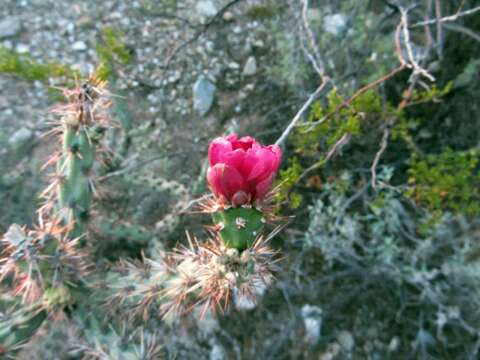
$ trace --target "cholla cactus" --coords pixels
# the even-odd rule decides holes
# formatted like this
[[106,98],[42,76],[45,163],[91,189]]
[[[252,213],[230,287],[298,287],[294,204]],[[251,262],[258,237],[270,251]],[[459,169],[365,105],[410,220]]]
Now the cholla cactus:
[[[118,328],[111,326],[106,327],[101,322],[90,316],[85,319],[75,319],[81,324],[84,335],[82,340],[78,339],[73,340],[73,348],[74,352],[81,356],[82,360],[143,360],[155,360],[164,359],[163,355],[164,351],[160,336],[154,332],[146,330],[142,327],[132,329],[126,322],[122,322]],[[87,319],[88,325],[84,324]]]
[[41,304],[35,304],[7,314],[0,314],[0,359],[16,359],[15,354],[36,332],[46,318],[47,316],[47,312]]
[[68,98],[68,103],[53,110],[60,118],[55,127],[50,133],[58,134],[62,143],[61,150],[54,154],[45,165],[47,166],[54,165],[56,170],[52,184],[41,195],[46,201],[40,212],[55,210],[59,213],[65,223],[72,227],[72,236],[76,237],[84,234],[89,215],[91,202],[95,187],[91,175],[91,171],[96,157],[98,144],[106,127],[111,126],[111,120],[107,111],[111,103],[109,94],[105,88],[105,83],[92,76],[83,84],[72,90],[65,90],[64,95]]
[[224,311],[233,300],[238,308],[251,308],[255,306],[258,296],[263,294],[272,282],[278,259],[277,253],[267,246],[268,241],[279,231],[279,227],[266,237],[262,233],[265,223],[275,218],[271,204],[273,193],[270,189],[281,160],[281,150],[276,146],[263,147],[250,137],[238,138],[233,134],[224,139],[218,138],[213,141],[209,149],[210,168],[206,177],[215,196],[207,198],[201,205],[203,211],[212,214],[215,224],[210,227],[214,237],[203,243],[188,235],[189,247],[181,247],[170,253],[161,255],[161,260],[145,259],[142,264],[123,263],[120,268],[119,275],[109,279],[107,286],[114,290],[111,300],[130,309],[130,314],[141,314],[146,318],[152,309],[159,310],[163,316],[186,313],[200,306],[202,316],[210,309]]
[[70,294],[68,290],[73,285],[78,284],[87,272],[88,266],[84,255],[77,249],[78,239],[68,239],[68,229],[60,224],[60,219],[45,222],[41,221],[39,225],[32,230],[28,230],[15,224],[11,226],[1,241],[4,248],[4,256],[0,261],[0,282],[11,275],[13,285],[13,295],[22,297],[22,302],[26,304],[33,304],[42,298],[47,304],[65,303],[69,301]]
[[217,138],[210,143],[208,155],[210,164],[207,174],[208,183],[214,195],[214,199],[204,206],[204,212],[211,212],[215,224],[215,228],[226,247],[232,248],[242,251],[250,247],[261,234],[264,223],[273,218],[272,208],[268,205],[272,195],[270,189],[281,160],[281,150],[277,145],[263,146],[251,137],[238,138],[234,133],[224,138]]
[[202,245],[197,242],[190,241],[190,246],[179,249],[172,255],[172,263],[168,268],[173,276],[166,285],[165,295],[167,299],[164,308],[166,313],[173,311],[185,310],[189,311],[194,306],[202,305],[202,317],[207,310],[226,309],[232,296],[238,304],[245,299],[249,302],[255,303],[257,296],[263,294],[263,289],[271,284],[278,259],[275,252],[266,245],[268,240],[260,236],[253,245],[241,252],[234,248],[226,247],[219,238],[215,238]]
[[245,301],[255,304],[257,295],[263,294],[264,289],[271,284],[278,259],[277,253],[266,245],[267,239],[261,237],[249,248],[241,252],[236,249],[226,247],[219,238],[214,238],[203,244],[189,236],[189,247],[181,247],[166,255],[159,261],[148,259],[136,264],[125,262],[118,268],[118,277],[110,277],[107,281],[110,288],[114,290],[109,303],[125,306],[131,315],[141,315],[146,319],[153,310],[161,313],[163,317],[187,313],[200,306],[202,316],[209,310],[226,310],[233,295],[241,307]]
[[87,267],[84,257],[78,250],[79,239],[84,233],[93,191],[93,182],[90,174],[97,152],[97,144],[104,127],[111,122],[106,111],[109,105],[108,94],[104,88],[106,84],[92,77],[82,85],[72,90],[64,90],[69,103],[55,108],[54,112],[62,117],[50,133],[58,134],[62,140],[62,149],[51,157],[45,165],[56,165],[56,173],[53,181],[41,195],[47,200],[39,210],[38,225],[31,231],[13,224],[2,240],[5,249],[0,264],[0,281],[12,273],[15,286],[14,295],[21,295],[24,303],[32,303],[43,297],[47,291],[55,301],[68,295],[68,291],[59,297],[59,290],[79,281],[86,273]]
[[55,108],[54,112],[62,117],[50,133],[58,134],[62,142],[61,150],[56,153],[47,161],[46,166],[55,165],[56,171],[52,182],[41,195],[46,201],[38,211],[38,223],[32,230],[13,224],[1,240],[2,250],[0,261],[0,282],[4,282],[12,295],[21,297],[23,304],[38,307],[38,314],[27,311],[14,316],[14,324],[21,322],[19,326],[8,327],[10,334],[6,335],[2,331],[11,321],[7,320],[1,322],[0,338],[8,347],[5,352],[15,352],[17,344],[27,341],[36,331],[47,314],[63,308],[74,302],[77,295],[81,295],[82,291],[76,291],[82,287],[89,268],[88,263],[79,243],[86,230],[86,224],[94,190],[91,172],[96,157],[98,143],[105,126],[111,124],[107,113],[109,98],[103,82],[92,77],[82,85],[72,90],[65,90],[64,93],[68,100],[68,104]]

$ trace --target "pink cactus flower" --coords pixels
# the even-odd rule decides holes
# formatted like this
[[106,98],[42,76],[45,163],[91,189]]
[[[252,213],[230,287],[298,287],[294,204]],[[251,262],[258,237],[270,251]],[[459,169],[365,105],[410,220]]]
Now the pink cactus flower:
[[280,164],[282,153],[278,145],[263,146],[253,138],[249,136],[238,138],[236,134],[232,134],[226,137],[213,139],[209,147],[208,156],[210,164],[207,175],[207,179],[210,187],[216,198],[228,203],[235,207],[247,204],[252,204],[256,201],[261,201],[268,193]]

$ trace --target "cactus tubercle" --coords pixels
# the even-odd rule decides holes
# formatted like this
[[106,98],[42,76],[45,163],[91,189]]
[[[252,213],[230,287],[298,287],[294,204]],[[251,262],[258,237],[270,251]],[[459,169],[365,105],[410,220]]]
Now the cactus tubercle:
[[242,251],[253,245],[256,239],[263,229],[264,223],[263,214],[258,210],[252,207],[250,208],[238,207],[240,208],[233,208],[213,213],[212,216],[215,223],[219,229],[219,235],[226,247],[233,248]]

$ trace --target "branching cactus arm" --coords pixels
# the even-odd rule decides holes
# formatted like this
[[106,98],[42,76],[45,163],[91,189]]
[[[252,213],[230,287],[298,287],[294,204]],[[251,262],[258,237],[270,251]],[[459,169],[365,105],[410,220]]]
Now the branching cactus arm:
[[0,344],[7,344],[1,349],[6,357],[13,356],[18,350],[20,345],[28,341],[36,332],[47,316],[74,303],[77,296],[84,296],[84,279],[91,269],[86,254],[81,245],[85,233],[94,190],[92,171],[104,129],[112,124],[107,110],[110,104],[109,96],[104,83],[92,77],[75,89],[63,91],[68,102],[55,108],[54,112],[59,118],[54,127],[47,135],[57,134],[61,143],[58,151],[46,162],[45,167],[52,166],[55,170],[52,181],[41,195],[45,202],[38,210],[38,223],[31,229],[13,224],[1,240],[0,279],[13,296],[20,296],[23,307],[4,320],[0,321]]
[[99,144],[105,128],[112,126],[108,110],[111,103],[109,94],[105,88],[106,84],[94,77],[92,77],[76,89],[64,92],[68,100],[67,105],[57,107],[54,111],[60,118],[54,132],[58,133],[62,142],[61,153],[49,161],[57,166],[55,177],[59,179],[57,188],[43,194],[46,199],[45,207],[50,210],[55,209],[62,217],[65,223],[72,227],[71,237],[81,236],[85,233],[89,217],[91,204],[94,191],[94,183],[91,172],[94,165]]

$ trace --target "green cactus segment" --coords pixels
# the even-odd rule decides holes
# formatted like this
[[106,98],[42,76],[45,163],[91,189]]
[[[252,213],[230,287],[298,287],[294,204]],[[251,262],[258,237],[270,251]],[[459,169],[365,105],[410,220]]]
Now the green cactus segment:
[[93,191],[89,176],[95,160],[96,154],[96,145],[100,139],[103,132],[103,128],[84,128],[66,124],[63,139],[63,148],[64,152],[63,157],[59,162],[59,166],[58,170],[63,177],[62,182],[59,188],[59,203],[60,209],[69,209],[65,216],[65,221],[69,223],[73,222],[75,226],[71,236],[79,236],[84,233],[89,214],[89,210],[92,200]]
[[254,208],[232,208],[227,210],[214,213],[212,216],[215,224],[220,225],[221,230],[219,232],[220,237],[223,241],[226,247],[235,249],[242,251],[251,246],[252,246],[256,239],[263,229],[264,221],[262,213]]
[[31,306],[31,307],[19,310],[12,314],[8,315],[1,319],[0,324],[0,358],[7,358],[15,359],[14,355],[21,347],[24,344],[32,338],[43,323],[47,316],[47,312],[48,311],[36,305]]

